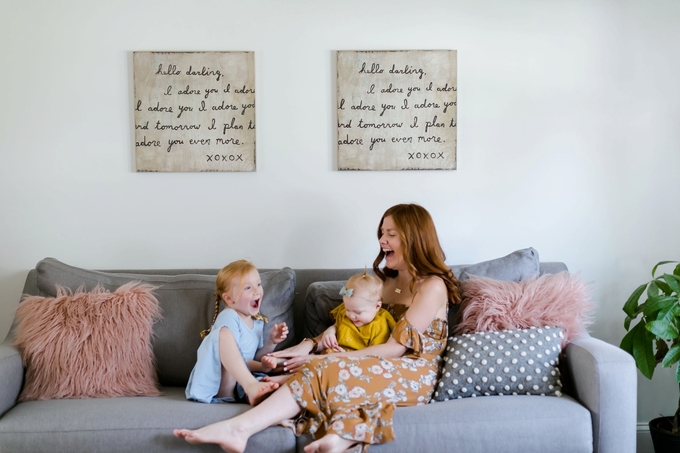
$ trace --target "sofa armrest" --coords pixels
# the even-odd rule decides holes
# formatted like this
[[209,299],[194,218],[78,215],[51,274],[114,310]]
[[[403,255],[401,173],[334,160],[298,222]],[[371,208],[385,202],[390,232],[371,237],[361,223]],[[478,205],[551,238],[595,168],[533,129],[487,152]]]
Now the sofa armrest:
[[8,340],[0,345],[0,417],[15,405],[23,382],[24,370],[21,356],[18,350]]
[[635,453],[636,448],[637,374],[634,360],[628,353],[613,345],[589,336],[585,336],[571,342],[565,349],[566,360],[571,376],[575,397],[591,412],[593,428],[593,452],[598,453]]

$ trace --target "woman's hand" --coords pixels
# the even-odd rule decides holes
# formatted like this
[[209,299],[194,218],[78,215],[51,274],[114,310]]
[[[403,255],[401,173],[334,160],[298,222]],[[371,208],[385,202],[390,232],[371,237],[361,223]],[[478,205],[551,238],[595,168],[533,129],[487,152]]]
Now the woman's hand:
[[283,371],[287,373],[295,373],[301,369],[307,362],[313,358],[320,357],[316,355],[304,355],[300,356],[293,357],[286,359],[283,363]]

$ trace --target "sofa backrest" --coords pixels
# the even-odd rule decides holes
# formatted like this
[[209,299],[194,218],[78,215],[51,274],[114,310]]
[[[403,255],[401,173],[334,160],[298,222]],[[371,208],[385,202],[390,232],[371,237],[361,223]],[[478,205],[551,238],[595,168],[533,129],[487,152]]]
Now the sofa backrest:
[[[24,288],[24,294],[54,297],[56,284],[74,291],[82,286],[86,290],[90,290],[99,283],[111,291],[132,280],[150,283],[159,287],[156,291],[163,313],[163,319],[154,326],[154,351],[160,385],[168,386],[185,386],[196,359],[196,352],[201,341],[199,332],[209,327],[213,314],[215,277],[220,269],[185,269],[93,271],[70,266],[51,258],[46,258],[38,263],[35,269],[29,271]],[[294,269],[285,268],[280,270],[260,269],[265,293],[262,313],[270,318],[270,324],[285,321],[289,326],[291,333],[286,341],[279,345],[279,349],[295,344],[307,336],[313,335],[318,326],[307,326],[312,323],[306,315],[306,299],[311,284],[317,282],[344,282],[352,275],[363,272],[363,268],[325,269]],[[565,264],[558,262],[535,263],[540,274],[567,271]],[[479,269],[469,265],[457,265],[452,268],[457,277],[465,278],[465,271]],[[272,303],[267,303],[267,297],[272,298]],[[13,326],[8,337],[12,336]],[[264,310],[268,304],[269,312]]]
[[[51,258],[46,258],[38,263],[35,269],[30,272],[23,293],[54,298],[57,286],[73,291],[80,289],[88,291],[99,285],[112,292],[129,281],[141,281],[155,286],[154,294],[158,299],[163,318],[154,324],[154,337],[152,341],[159,383],[165,386],[185,386],[196,359],[196,353],[201,341],[200,332],[210,327],[215,308],[215,280],[218,270],[156,271],[93,271],[70,266]],[[295,273],[290,267],[278,270],[260,271],[265,292],[262,303],[262,313],[270,319],[265,328],[265,336],[274,324],[284,322],[293,326],[293,312],[292,308],[295,286]],[[294,338],[290,338],[282,346],[293,345]]]

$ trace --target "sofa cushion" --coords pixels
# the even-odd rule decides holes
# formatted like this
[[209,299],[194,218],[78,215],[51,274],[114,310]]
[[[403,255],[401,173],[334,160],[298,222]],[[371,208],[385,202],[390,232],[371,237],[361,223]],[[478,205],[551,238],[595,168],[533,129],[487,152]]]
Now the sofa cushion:
[[[56,295],[56,285],[74,290],[81,286],[90,291],[99,283],[105,288],[111,290],[131,281],[141,281],[158,287],[154,292],[160,304],[163,318],[154,325],[153,351],[155,355],[159,384],[172,386],[185,386],[196,359],[196,353],[201,341],[200,332],[209,327],[213,317],[215,300],[214,294],[217,269],[213,275],[202,274],[156,275],[139,273],[107,272],[88,270],[68,265],[50,257],[37,263],[37,286],[41,296],[52,296]],[[288,268],[260,273],[264,290],[261,313],[270,319],[265,326],[265,337],[274,324],[284,322],[292,329],[293,323],[292,305],[295,285],[295,272]]]
[[[538,252],[532,248],[526,248],[512,253],[503,257],[470,265],[460,265],[452,266],[453,273],[461,281],[466,280],[473,276],[479,276],[499,280],[518,281],[538,276],[540,263]],[[310,284],[305,297],[305,323],[310,333],[315,336],[320,334],[334,322],[328,313],[342,302],[342,297],[338,293],[346,281],[323,281]],[[449,326],[455,325],[458,307],[452,307],[449,314]]]
[[[98,399],[76,399],[35,401],[19,404],[3,416],[0,426],[0,450],[4,452],[91,452],[104,453],[137,452],[211,452],[222,451],[216,446],[193,446],[172,435],[173,428],[185,428],[194,429],[230,418],[249,410],[250,406],[242,404],[206,404],[187,401],[183,387],[163,387],[161,397],[129,397]],[[295,453],[296,438],[292,430],[281,426],[272,426],[252,436],[248,441],[247,452],[268,453]]]
[[449,338],[443,362],[440,380],[435,388],[433,399],[437,401],[444,401],[448,399],[496,395],[548,395],[561,396],[562,386],[558,366],[563,334],[560,328],[543,327],[518,330],[511,330],[491,332],[478,332]]
[[462,283],[463,300],[460,309],[460,319],[453,332],[457,335],[474,332],[503,330],[548,325],[561,327],[564,331],[563,347],[574,338],[583,332],[585,328],[592,320],[593,305],[590,300],[587,286],[578,275],[570,275],[567,271],[556,274],[547,274],[538,278],[516,282],[501,281],[482,277],[472,278]]
[[468,279],[472,276],[478,276],[507,281],[519,281],[538,276],[540,263],[538,252],[532,248],[525,248],[511,253],[505,256],[471,265],[452,266],[453,273],[459,280],[464,281]]
[[325,282],[315,282],[309,285],[305,299],[305,320],[306,326],[312,336],[318,336],[334,323],[329,313],[344,300],[339,293],[346,281],[327,281]]
[[42,400],[57,398],[85,398],[135,396],[159,396],[151,344],[152,326],[159,316],[158,302],[152,293],[154,286],[131,282],[112,292],[96,287],[90,292],[77,291],[73,294],[59,287],[55,297],[30,296],[24,299],[17,311],[18,326],[14,343],[21,352],[26,368],[25,384],[18,401]]

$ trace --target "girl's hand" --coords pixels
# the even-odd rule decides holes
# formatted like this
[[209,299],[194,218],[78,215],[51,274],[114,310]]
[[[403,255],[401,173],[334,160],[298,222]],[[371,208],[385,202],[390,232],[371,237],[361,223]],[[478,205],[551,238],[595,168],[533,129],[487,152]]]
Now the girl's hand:
[[288,332],[288,328],[285,322],[279,324],[275,324],[270,333],[270,338],[273,343],[277,344],[283,341],[287,338]]

